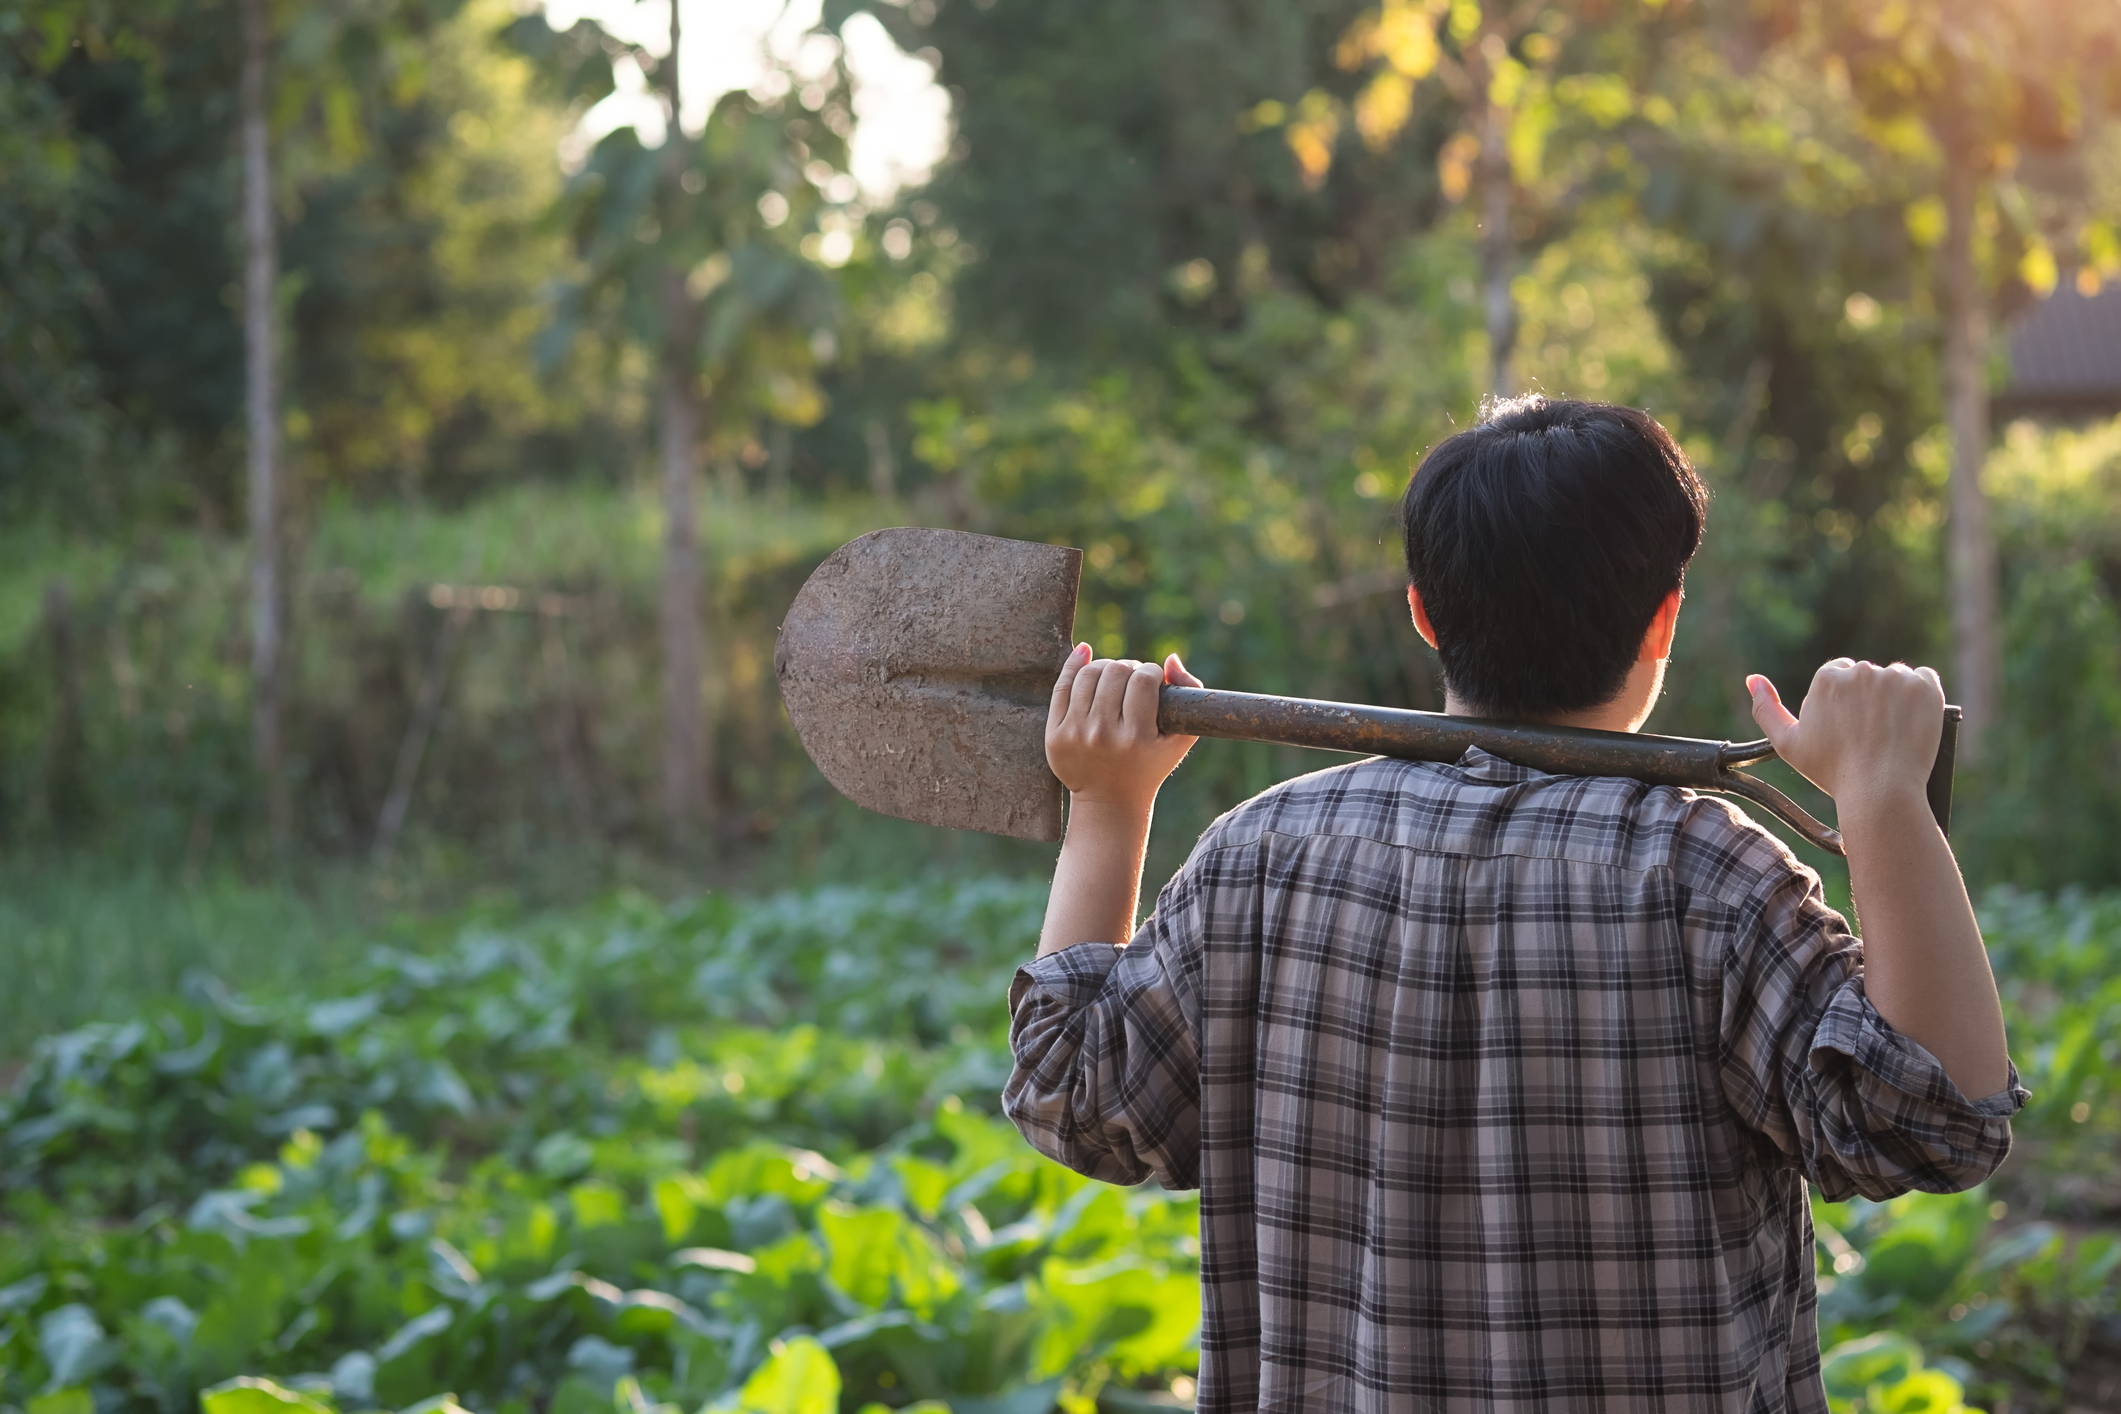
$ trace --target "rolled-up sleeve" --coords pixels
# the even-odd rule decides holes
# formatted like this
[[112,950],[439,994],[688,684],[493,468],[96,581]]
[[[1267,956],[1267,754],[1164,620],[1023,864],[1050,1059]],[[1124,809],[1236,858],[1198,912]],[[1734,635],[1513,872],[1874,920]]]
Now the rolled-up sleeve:
[[1040,958],[1017,971],[1009,995],[1014,1065],[1003,1096],[1005,1113],[1040,1152],[1089,1177],[1120,1184],[1134,1184],[1153,1174],[1167,1189],[1191,1189],[1199,1183],[1198,973],[1200,953],[1200,920],[1196,888],[1186,872],[1165,888],[1154,914],[1123,949],[1104,943],[1082,943]]
[[1881,1201],[1911,1190],[1955,1193],[1987,1179],[2010,1151],[2010,1118],[2029,1098],[2013,1065],[2004,1091],[1970,1101],[1925,1048],[1892,1029],[1864,993],[1862,945],[1821,895],[1817,877],[1790,860],[1741,912],[1731,936],[1723,980],[1723,1089],[1741,1119],[1779,1148],[1832,1202],[1858,1195]]

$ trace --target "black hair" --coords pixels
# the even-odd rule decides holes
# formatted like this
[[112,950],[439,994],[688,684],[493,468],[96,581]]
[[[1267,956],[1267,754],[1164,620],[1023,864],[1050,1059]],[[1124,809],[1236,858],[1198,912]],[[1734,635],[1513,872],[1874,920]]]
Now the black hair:
[[1435,633],[1447,686],[1467,706],[1495,717],[1541,717],[1599,707],[1619,696],[1660,602],[1682,584],[1685,566],[1702,541],[1707,491],[1672,435],[1642,410],[1609,404],[1533,396],[1487,406],[1482,421],[1434,446],[1416,469],[1402,504],[1406,566]]

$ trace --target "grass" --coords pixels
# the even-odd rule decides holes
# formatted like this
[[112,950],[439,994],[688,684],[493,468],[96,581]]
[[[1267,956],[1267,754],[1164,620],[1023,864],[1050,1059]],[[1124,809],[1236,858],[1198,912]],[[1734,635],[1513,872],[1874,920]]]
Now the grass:
[[536,916],[566,918],[622,892],[675,900],[710,892],[747,896],[787,888],[982,876],[1041,877],[1050,867],[1051,847],[930,829],[870,815],[834,797],[801,819],[783,821],[766,837],[726,841],[664,855],[579,841],[571,850],[537,849],[504,860],[468,856],[416,831],[384,870],[356,860],[307,863],[276,878],[245,867],[243,851],[216,853],[204,869],[189,870],[79,849],[17,850],[0,861],[0,1082],[41,1038],[90,1021],[127,1019],[181,990],[188,972],[203,971],[247,992],[326,987],[355,970],[374,946],[385,943],[428,951],[475,921],[510,926]]
[[[458,510],[331,498],[319,509],[299,554],[300,589],[355,589],[372,604],[394,606],[409,589],[437,581],[643,588],[654,584],[661,560],[661,511],[653,487],[579,483],[512,486]],[[200,598],[219,606],[244,575],[245,542],[239,537],[192,529],[155,528],[127,544],[64,533],[47,523],[0,527],[0,659],[22,654],[41,630],[47,586],[64,581],[79,606],[120,590],[135,596]],[[758,497],[729,498],[710,486],[699,505],[702,550],[713,573],[724,581],[739,580],[759,566],[825,550],[904,513],[859,495],[824,504],[779,505]]]
[[[379,938],[377,911],[350,877],[322,875],[303,886],[249,882],[228,871],[193,878],[88,856],[18,855],[0,862],[0,977],[0,1062],[22,1057],[37,1038],[91,1020],[116,1019],[136,1014],[148,1000],[177,991],[187,973],[197,968],[245,987],[325,976],[352,965]],[[404,930],[385,922],[383,933]]]
[[[0,1075],[40,1038],[88,1021],[124,1019],[180,989],[187,973],[200,969],[245,990],[322,985],[353,968],[379,941],[427,948],[474,918],[506,923],[539,913],[569,914],[620,889],[668,899],[709,892],[751,895],[783,889],[991,875],[1045,881],[1054,847],[918,826],[869,814],[834,796],[816,801],[763,834],[669,854],[578,841],[567,849],[539,848],[505,859],[468,855],[416,830],[384,871],[354,860],[308,864],[277,879],[244,868],[242,851],[218,852],[203,870],[186,870],[80,850],[19,851],[0,865]],[[1148,913],[1166,876],[1180,866],[1193,844],[1196,824],[1179,808],[1160,820],[1139,908]],[[1846,864],[1778,829],[1825,878],[1830,903],[1848,908]]]
[[[642,892],[545,910],[519,896],[411,926],[424,955],[390,951],[304,970],[278,997],[261,981],[73,1036],[33,1058],[0,1108],[9,1153],[0,1249],[0,1407],[152,1414],[233,1373],[273,1377],[357,1409],[402,1408],[446,1388],[472,1410],[596,1414],[613,1408],[794,1408],[751,1387],[755,1362],[804,1345],[822,1383],[802,1407],[860,1406],[884,1392],[1044,1410],[1061,1371],[1087,1408],[1100,1381],[1177,1392],[1197,1297],[1193,1211],[1187,1198],[1099,1191],[1035,1158],[990,1110],[1005,1070],[1005,981],[1037,933],[1042,887],[988,877],[660,905]],[[2121,1261],[2111,1178],[2119,1084],[2102,1036],[2115,1034],[2121,896],[1996,894],[1984,906],[2019,1063],[2036,1099],[2016,1120],[2022,1151],[1990,1188],[1814,1207],[1832,1259],[1819,1278],[1828,1386],[1849,1414],[1958,1406],[1965,1381],[1994,1409],[2112,1408]],[[192,946],[269,938],[291,906],[328,919],[346,896],[201,882],[162,916],[141,915],[155,881],[79,862],[8,868],[11,884],[52,880],[44,909],[82,932],[165,929]],[[230,1386],[204,1398],[208,1414],[329,1414],[336,1405]],[[73,1364],[66,1333],[94,1338],[105,1365]],[[197,1338],[174,1362],[168,1317]],[[639,1384],[603,1389],[626,1367]]]

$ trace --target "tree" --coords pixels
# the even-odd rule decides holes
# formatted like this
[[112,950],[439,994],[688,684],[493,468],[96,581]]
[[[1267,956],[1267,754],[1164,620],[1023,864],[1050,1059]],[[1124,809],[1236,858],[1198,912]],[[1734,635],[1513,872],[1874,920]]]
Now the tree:
[[0,231],[0,495],[11,513],[122,538],[154,525],[235,527],[245,561],[250,668],[225,706],[255,768],[243,809],[285,843],[302,774],[320,759],[297,737],[302,687],[292,643],[304,483],[419,490],[436,463],[520,472],[531,433],[564,426],[575,399],[540,395],[531,371],[537,290],[566,268],[563,244],[544,219],[559,185],[550,108],[505,103],[522,88],[523,61],[497,51],[491,10],[446,0],[281,5],[190,0],[39,0],[0,18],[0,106],[8,116]]
[[[293,828],[284,747],[287,607],[284,525],[286,514],[285,475],[281,464],[279,319],[280,267],[269,115],[274,94],[270,70],[275,44],[267,0],[238,0],[243,54],[239,93],[239,148],[241,152],[245,417],[250,571],[252,729],[254,765],[265,786],[269,835],[275,853],[285,848]],[[313,16],[312,42],[364,30],[365,48],[385,53],[434,12],[454,8],[450,0],[403,0],[366,14],[331,7]],[[350,74],[326,65],[300,76],[305,88],[324,93],[350,86]]]
[[[536,295],[569,269],[564,240],[546,218],[562,180],[552,153],[563,132],[559,107],[523,89],[525,62],[494,43],[492,0],[395,0],[390,4],[320,3],[276,9],[267,98],[281,321],[275,326],[284,515],[297,542],[304,486],[324,482],[361,497],[387,491],[450,499],[524,471],[580,464],[583,445],[612,438],[594,412],[613,401],[579,379],[541,390],[531,351],[542,316]],[[66,356],[0,359],[39,384],[24,400],[38,433],[16,442],[0,429],[0,478],[40,481],[42,510],[81,523],[243,524],[246,517],[244,311],[223,292],[242,289],[243,171],[239,151],[243,5],[193,0],[127,0],[118,20],[102,0],[38,0],[51,13],[0,39],[11,175],[21,174],[0,200],[11,291],[34,292],[34,305],[10,303],[25,333],[40,326]]]
[[281,492],[278,461],[279,417],[276,394],[275,308],[279,275],[267,117],[268,63],[272,42],[265,0],[240,0],[243,53],[240,92],[240,147],[243,171],[244,326],[250,575],[253,760],[266,789],[270,836],[276,850],[285,846],[291,825],[283,756],[282,719],[282,635],[284,598],[280,544]]
[[1512,358],[1521,323],[1512,285],[1523,259],[1583,218],[1585,201],[1616,176],[1604,159],[1607,132],[1646,109],[1657,114],[1663,100],[1639,91],[1631,69],[1690,21],[1675,21],[1653,3],[1645,16],[1615,16],[1601,4],[1595,26],[1571,13],[1592,6],[1545,6],[1523,0],[1387,0],[1349,25],[1333,52],[1339,69],[1368,76],[1351,102],[1343,103],[1321,87],[1308,93],[1287,128],[1287,140],[1310,182],[1323,182],[1341,132],[1348,122],[1372,152],[1392,147],[1418,115],[1420,88],[1430,79],[1451,99],[1448,133],[1434,150],[1440,190],[1449,203],[1477,200],[1480,264],[1480,299],[1489,348],[1488,391],[1504,397],[1519,391]]
[[[705,811],[710,760],[701,699],[702,658],[701,585],[695,499],[701,419],[697,360],[693,353],[699,338],[699,306],[686,287],[687,272],[666,255],[652,277],[660,284],[662,336],[658,377],[659,431],[665,558],[660,610],[665,672],[664,708],[666,725],[663,770],[665,806],[673,836],[684,837]],[[664,194],[683,193],[686,168],[680,82],[681,4],[674,0],[670,5],[669,56],[659,73],[666,77],[667,113],[661,177]]]
[[1920,186],[1862,136],[1846,87],[1828,82],[1816,53],[1743,29],[1702,31],[1659,49],[1640,107],[1661,103],[1662,121],[1629,125],[1623,141],[1640,174],[1623,219],[1638,224],[1650,304],[1683,376],[1655,409],[1683,428],[1715,493],[1707,540],[1689,582],[1693,599],[1668,707],[1694,731],[1723,734],[1746,724],[1745,673],[1807,677],[1821,660],[1840,655],[1919,660],[1932,649],[1941,596],[1906,527],[1931,507],[1927,434],[1936,422],[1934,351],[1912,331],[1923,326],[1903,208]]
[[[1489,392],[1506,397],[1517,391],[1511,363],[1519,322],[1511,286],[1516,264],[1512,168],[1530,165],[1513,152],[1512,132],[1540,122],[1539,106],[1525,103],[1530,68],[1512,49],[1549,64],[1560,48],[1547,34],[1525,45],[1536,8],[1524,3],[1450,3],[1446,0],[1386,0],[1378,9],[1355,20],[1336,47],[1336,63],[1352,73],[1374,64],[1375,70],[1352,104],[1353,124],[1366,145],[1378,150],[1396,141],[1413,113],[1417,84],[1434,75],[1458,106],[1460,125],[1438,152],[1441,191],[1454,203],[1476,190],[1479,204],[1481,301],[1489,348]],[[1323,181],[1340,125],[1340,108],[1315,89],[1288,130],[1288,139],[1309,181]]]
[[[1879,145],[1936,170],[1935,194],[1909,209],[1910,227],[1937,246],[1935,277],[1943,323],[1943,398],[1952,444],[1948,551],[1954,670],[1951,693],[1966,709],[1969,727],[1962,749],[1971,761],[1982,757],[1984,735],[2001,717],[2002,675],[1997,616],[1997,555],[1980,475],[1990,444],[1987,377],[1991,309],[2001,287],[2016,278],[2053,286],[2057,237],[2095,257],[2112,233],[2081,209],[2038,221],[2022,188],[2015,202],[1996,199],[2012,188],[2011,170],[2020,152],[2067,153],[2120,104],[2121,29],[2097,7],[2018,0],[1927,0],[1921,4],[1873,3],[1823,6],[1817,19],[1832,54],[1846,67]],[[1985,234],[1984,218],[1997,220],[2002,240]]]
[[[94,143],[83,143],[49,74],[69,51],[50,42],[45,26],[25,25],[23,31],[0,38],[0,169],[9,174],[0,201],[0,365],[0,509],[15,517],[58,511],[59,466],[72,473],[75,487],[91,479],[113,420],[103,381],[87,346],[84,314],[103,298],[80,241],[89,184],[101,165]],[[24,18],[78,23],[69,6],[52,5],[46,13]]]
[[660,150],[647,150],[631,127],[602,139],[561,200],[584,272],[560,300],[546,349],[556,357],[586,320],[608,319],[656,357],[659,478],[665,517],[660,611],[664,660],[663,798],[670,832],[681,839],[710,815],[711,739],[702,707],[703,599],[695,488],[703,443],[748,437],[757,417],[806,426],[823,412],[815,372],[830,356],[837,294],[820,261],[852,250],[850,224],[859,220],[846,167],[845,135],[852,129],[845,72],[837,58],[777,98],[724,94],[697,139],[683,133],[676,57],[681,36],[674,5],[668,51],[659,55],[612,38],[587,20],[562,35],[529,16],[509,30],[516,45],[540,60],[564,93],[584,98],[612,91],[611,64],[628,55],[657,78],[664,97],[666,133]]

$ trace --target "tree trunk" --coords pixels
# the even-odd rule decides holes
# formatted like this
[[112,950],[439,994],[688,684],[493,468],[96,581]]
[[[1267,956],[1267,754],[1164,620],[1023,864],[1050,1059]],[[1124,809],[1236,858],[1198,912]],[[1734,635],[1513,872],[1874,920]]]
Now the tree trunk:
[[388,863],[407,819],[422,759],[441,715],[448,677],[474,610],[469,602],[455,602],[439,628],[429,665],[422,679],[380,815],[370,858],[379,867]]
[[55,706],[44,768],[44,795],[48,822],[59,839],[74,839],[83,832],[91,810],[77,632],[69,586],[64,579],[54,579],[45,588],[43,610],[52,653]]
[[865,425],[865,435],[869,457],[868,473],[872,495],[880,502],[888,504],[896,500],[895,464],[888,429],[883,421],[872,418]]
[[1731,418],[1719,442],[1716,459],[1710,466],[1718,496],[1742,490],[1743,498],[1736,507],[1719,510],[1718,519],[1726,529],[1704,543],[1702,606],[1698,623],[1701,635],[1697,640],[1721,690],[1730,720],[1743,735],[1750,721],[1751,698],[1744,684],[1746,675],[1745,650],[1736,637],[1732,604],[1732,586],[1738,566],[1722,562],[1732,513],[1750,519],[1764,499],[1756,493],[1746,473],[1751,463],[1752,434],[1765,407],[1774,365],[1766,355],[1755,355],[1741,384]]
[[770,425],[767,435],[767,461],[765,473],[765,487],[767,503],[777,508],[785,508],[789,494],[789,473],[792,456],[792,429],[785,423],[775,420]]
[[290,812],[283,766],[282,716],[283,620],[274,335],[277,252],[272,208],[266,109],[266,70],[270,44],[264,0],[240,0],[243,58],[240,82],[240,142],[243,170],[244,297],[248,450],[248,519],[251,542],[252,700],[254,764],[265,786],[270,839],[276,852],[285,847],[290,831]]
[[[689,837],[708,812],[709,745],[701,694],[703,661],[700,558],[696,522],[696,458],[702,423],[697,376],[697,311],[682,270],[667,266],[662,272],[663,334],[659,395],[661,477],[665,520],[661,624],[665,679],[664,797],[667,820],[674,841]],[[665,65],[668,112],[663,175],[666,200],[674,205],[683,200],[684,138],[680,118],[680,3],[671,5],[670,49]],[[665,220],[665,231],[675,230],[675,222]]]
[[[665,532],[661,619],[665,672],[665,719],[664,780],[666,811],[673,836],[686,836],[703,816],[709,759],[701,696],[702,661],[701,574],[696,525],[695,455],[701,421],[693,369],[676,351],[666,349],[660,389],[660,433]],[[666,314],[683,315],[679,302],[687,299],[681,274],[666,273]]]
[[1474,70],[1481,106],[1479,155],[1477,161],[1482,203],[1481,263],[1485,320],[1490,349],[1490,394],[1503,399],[1516,394],[1512,360],[1518,323],[1512,288],[1514,248],[1511,226],[1512,175],[1508,150],[1510,112],[1489,96],[1493,79],[1491,55],[1506,53],[1506,41],[1499,31],[1491,30],[1482,37],[1480,51],[1483,60]]
[[1978,175],[1968,142],[1946,141],[1946,236],[1941,258],[1942,291],[1946,325],[1944,368],[1946,414],[1953,445],[1950,485],[1949,550],[1954,672],[1949,695],[1964,708],[1966,728],[1958,748],[1963,759],[1979,761],[1986,731],[1999,719],[2001,682],[1997,620],[1996,554],[1989,523],[1989,507],[1979,479],[1990,438],[1985,368],[1988,337],[1987,312],[1973,250]]

